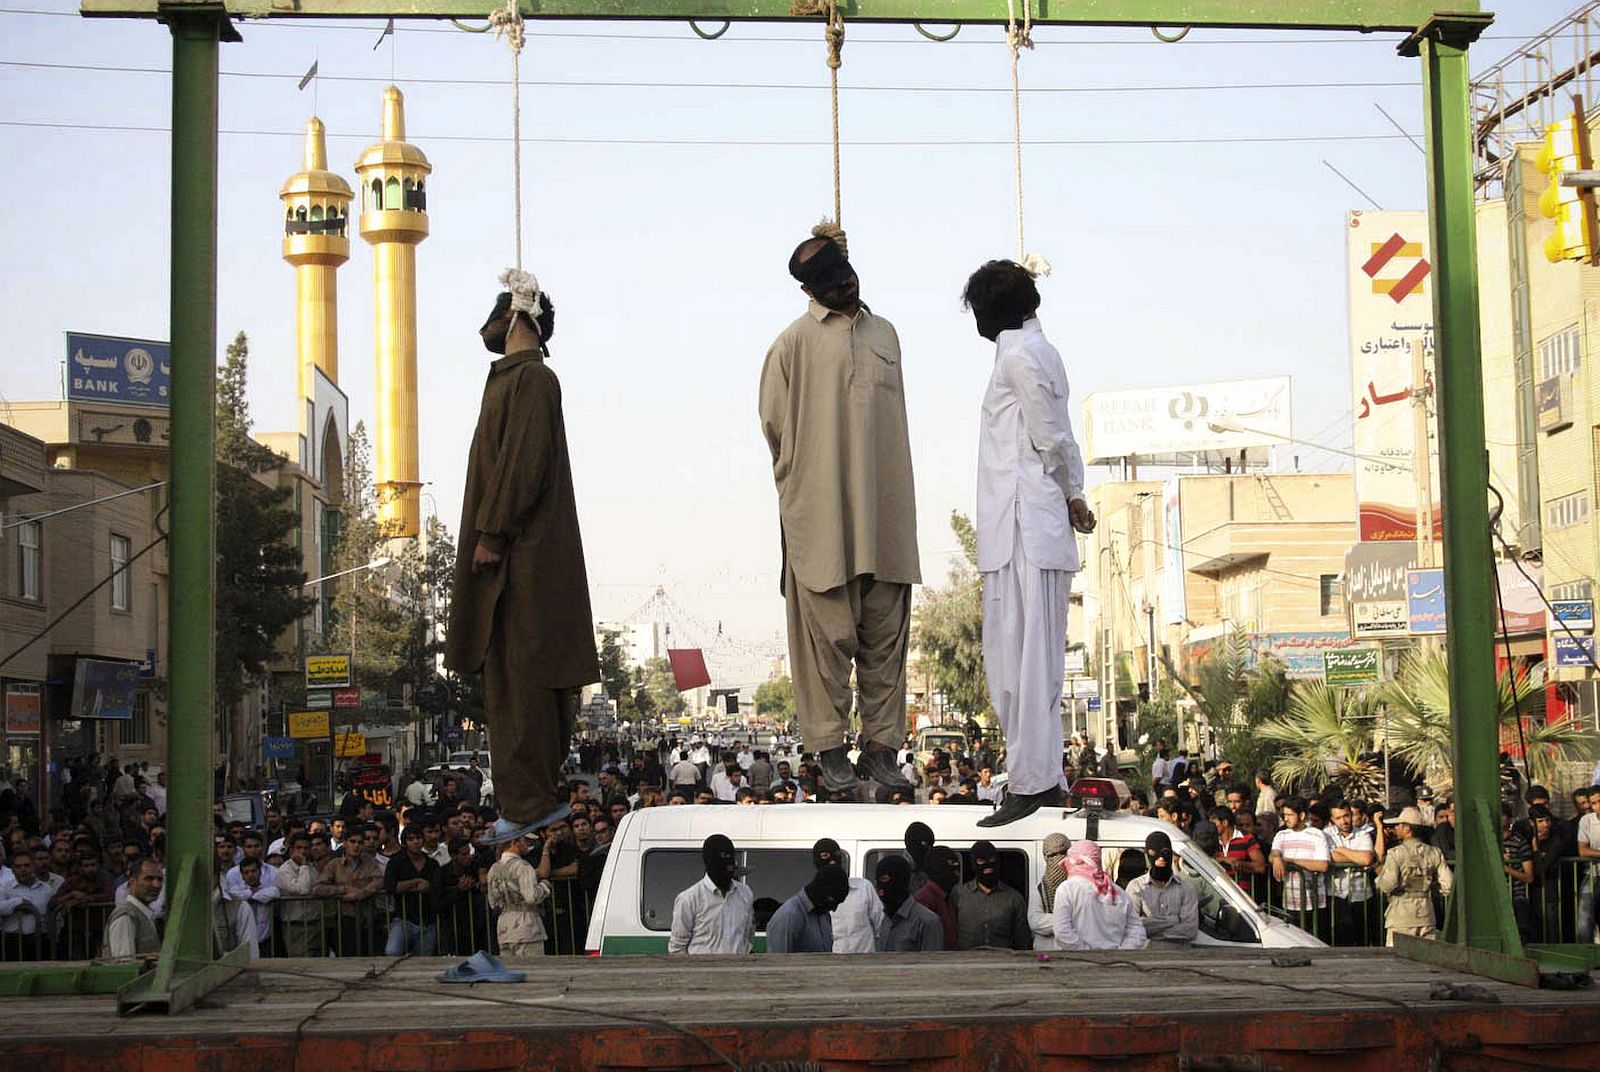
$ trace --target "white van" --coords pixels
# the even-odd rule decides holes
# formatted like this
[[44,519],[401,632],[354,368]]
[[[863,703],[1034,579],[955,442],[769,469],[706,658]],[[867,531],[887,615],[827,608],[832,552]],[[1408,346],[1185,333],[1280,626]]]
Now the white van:
[[[925,822],[939,843],[961,852],[968,867],[971,844],[987,838],[1000,850],[1003,880],[1026,895],[1043,879],[1042,841],[1049,833],[1060,832],[1077,841],[1085,836],[1086,819],[1082,813],[1048,809],[1003,827],[984,829],[975,824],[991,810],[980,806],[817,804],[746,806],[708,804],[653,807],[629,813],[616,833],[591,911],[586,950],[599,955],[663,953],[667,950],[674,898],[704,876],[700,849],[705,838],[718,832],[732,839],[758,905],[757,953],[766,950],[761,921],[813,877],[811,847],[819,837],[833,837],[846,855],[849,874],[871,879],[877,860],[884,854],[903,853],[904,830],[913,821]],[[1166,831],[1179,855],[1180,874],[1199,888],[1200,945],[1245,948],[1317,947],[1323,944],[1311,935],[1262,911],[1178,829],[1156,819],[1115,812],[1100,817],[1098,837],[1107,873],[1124,882],[1144,867],[1143,846],[1149,832]]]

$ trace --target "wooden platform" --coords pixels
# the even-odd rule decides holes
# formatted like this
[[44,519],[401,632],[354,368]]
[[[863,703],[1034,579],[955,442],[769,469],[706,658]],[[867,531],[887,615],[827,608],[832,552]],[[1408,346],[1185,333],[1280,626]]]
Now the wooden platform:
[[1311,951],[1306,966],[1279,966],[1271,954],[1193,951],[1122,954],[1009,953],[721,958],[556,958],[520,962],[528,981],[513,985],[446,986],[434,978],[455,959],[266,960],[180,1017],[116,1016],[111,997],[0,999],[0,1067],[39,1072],[109,1068],[134,1072],[435,1072],[638,1070],[695,1072],[808,1060],[841,1072],[1074,1072],[1091,1069],[1323,1069],[1343,1072],[1428,1070],[1595,1069],[1600,1066],[1600,988],[1568,992],[1523,989],[1420,965],[1378,950]]

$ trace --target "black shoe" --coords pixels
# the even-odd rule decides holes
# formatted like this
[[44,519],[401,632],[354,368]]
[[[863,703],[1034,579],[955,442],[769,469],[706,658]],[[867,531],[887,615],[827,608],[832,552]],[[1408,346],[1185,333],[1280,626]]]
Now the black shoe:
[[1061,805],[1065,801],[1060,787],[1053,788],[1036,794],[1024,794],[1008,793],[999,808],[989,815],[979,820],[976,825],[980,827],[997,827],[1009,824],[1034,813],[1042,807]]
[[901,790],[910,791],[914,788],[906,778],[896,762],[896,754],[892,749],[869,748],[861,753],[857,766],[859,772],[865,777],[891,790]]
[[821,752],[817,758],[822,769],[824,786],[830,793],[855,792],[859,785],[857,776],[848,759],[848,749],[843,745]]

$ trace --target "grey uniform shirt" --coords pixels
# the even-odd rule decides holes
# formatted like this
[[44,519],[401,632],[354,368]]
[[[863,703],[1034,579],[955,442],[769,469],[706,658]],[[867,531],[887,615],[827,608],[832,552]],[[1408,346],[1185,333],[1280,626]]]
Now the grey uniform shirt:
[[894,913],[887,913],[878,928],[875,949],[879,952],[943,951],[944,947],[943,924],[937,915],[908,895]]
[[830,953],[833,947],[832,917],[830,913],[816,911],[806,891],[802,889],[786,901],[770,918],[767,928],[767,953]]
[[1151,944],[1182,947],[1191,944],[1198,934],[1198,897],[1195,887],[1175,874],[1164,886],[1154,882],[1147,873],[1137,877],[1128,883],[1126,891],[1139,907],[1142,924]]

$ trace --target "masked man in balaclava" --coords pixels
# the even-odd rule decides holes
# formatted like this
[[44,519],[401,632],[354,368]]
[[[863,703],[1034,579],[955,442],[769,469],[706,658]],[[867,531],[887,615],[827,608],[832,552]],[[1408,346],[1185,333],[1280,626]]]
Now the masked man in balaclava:
[[484,674],[486,720],[495,755],[495,791],[501,817],[482,839],[489,844],[504,844],[566,816],[569,805],[554,792],[569,744],[582,686],[599,680],[599,667],[558,380],[546,361],[554,324],[554,306],[530,274],[510,269],[501,279],[509,289],[501,294],[479,334],[490,353],[503,356],[491,363],[469,455],[444,661],[454,672]]
[[927,881],[913,892],[914,899],[935,914],[941,922],[944,940],[943,948],[950,951],[959,948],[959,937],[956,918],[951,896],[961,877],[961,858],[954,850],[946,846],[935,845],[927,852],[926,863]]
[[737,878],[737,857],[734,845],[726,835],[714,834],[705,839],[702,848],[705,876],[697,883],[678,894],[674,901],[668,952],[675,954],[745,954],[751,951],[754,932],[754,898],[749,886]]
[[843,869],[836,864],[827,864],[817,869],[812,881],[791,897],[774,913],[766,926],[767,953],[835,953],[832,914],[850,892],[850,885]]
[[858,772],[890,789],[912,790],[895,759],[905,726],[906,669],[912,585],[920,582],[912,467],[898,336],[893,325],[864,306],[841,231],[819,227],[790,257],[789,270],[810,300],[808,310],[779,336],[767,354],[760,381],[759,410],[778,492],[788,639],[800,731],[807,748],[816,749],[828,793],[855,793],[860,787],[844,743],[854,698],[850,681],[854,670],[864,742]]
[[978,568],[983,580],[983,655],[990,698],[1005,737],[1008,784],[1000,808],[977,822],[979,826],[1001,826],[1063,800],[1063,741],[1061,705],[1069,596],[1080,561],[1075,532],[1092,533],[1096,521],[1084,498],[1084,464],[1071,427],[1068,384],[1061,357],[1045,337],[1036,314],[1040,298],[1030,271],[1011,261],[989,261],[968,279],[963,298],[974,314],[978,334],[996,344],[993,370],[981,407],[976,528]]
[[1006,948],[1025,950],[1032,948],[1032,937],[1027,917],[1025,897],[1000,878],[1000,858],[998,849],[988,840],[974,842],[971,850],[974,878],[955,887],[952,897],[958,928],[959,949]]
[[911,865],[910,892],[914,894],[928,881],[927,866],[927,855],[935,843],[935,838],[930,826],[920,821],[914,821],[906,827],[903,838],[907,858]]
[[1152,945],[1179,948],[1191,945],[1198,934],[1198,894],[1195,887],[1174,871],[1174,851],[1168,835],[1159,830],[1148,834],[1145,846],[1147,872],[1129,881],[1126,890],[1138,909],[1145,932]]
[[906,952],[939,951],[945,949],[942,923],[938,916],[911,897],[911,864],[902,856],[884,856],[875,866],[874,883],[884,909],[884,920],[879,926],[875,949],[880,952]]
[[[864,953],[873,951],[879,926],[883,918],[883,908],[872,883],[862,877],[848,877],[848,893],[832,911],[831,932],[833,953]],[[830,866],[845,867],[846,860],[838,843],[833,838],[823,838],[815,842],[812,850],[814,867],[819,871]]]

